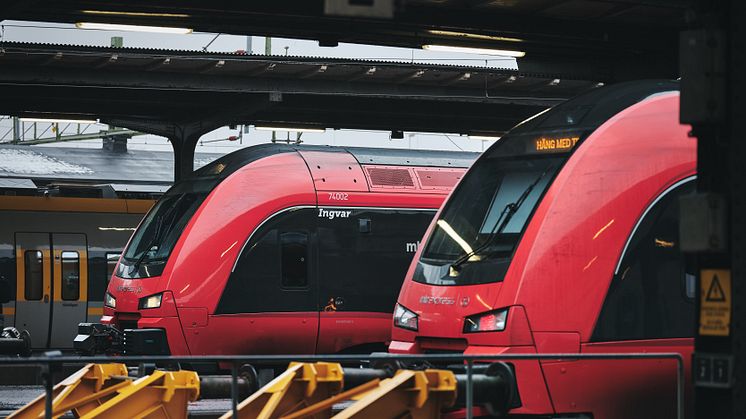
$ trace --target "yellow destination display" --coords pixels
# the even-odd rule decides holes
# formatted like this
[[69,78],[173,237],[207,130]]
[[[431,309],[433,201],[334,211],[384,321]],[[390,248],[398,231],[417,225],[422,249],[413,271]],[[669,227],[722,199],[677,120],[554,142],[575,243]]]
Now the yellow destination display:
[[533,151],[544,153],[563,152],[570,151],[576,144],[579,140],[579,136],[574,136],[570,137],[561,137],[557,138],[549,137],[540,137],[534,141],[535,150]]
[[732,306],[731,297],[731,279],[730,270],[721,269],[719,270],[701,270],[701,278],[700,311],[699,330],[699,335],[716,336],[728,336],[730,333],[730,322]]

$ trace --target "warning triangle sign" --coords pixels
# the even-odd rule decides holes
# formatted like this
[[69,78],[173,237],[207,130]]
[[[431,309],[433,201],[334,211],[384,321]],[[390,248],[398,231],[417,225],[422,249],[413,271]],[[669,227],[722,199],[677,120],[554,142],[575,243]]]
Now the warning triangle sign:
[[717,275],[713,275],[713,280],[707,292],[706,297],[706,301],[719,302],[726,302],[725,294],[720,283],[720,281]]

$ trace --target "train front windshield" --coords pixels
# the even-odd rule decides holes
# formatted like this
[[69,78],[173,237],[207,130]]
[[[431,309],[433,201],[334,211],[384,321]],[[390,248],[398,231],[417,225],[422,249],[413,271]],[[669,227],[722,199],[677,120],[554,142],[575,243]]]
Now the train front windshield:
[[556,138],[541,136],[522,136],[502,139],[513,144],[497,145],[475,163],[449,200],[441,214],[417,265],[413,279],[418,282],[434,285],[466,285],[502,281],[518,241],[535,208],[556,174],[578,141],[579,136],[563,136]]
[[123,278],[144,278],[160,275],[171,252],[185,226],[207,195],[203,193],[179,193],[164,196],[153,208],[135,233],[125,251],[116,275]]

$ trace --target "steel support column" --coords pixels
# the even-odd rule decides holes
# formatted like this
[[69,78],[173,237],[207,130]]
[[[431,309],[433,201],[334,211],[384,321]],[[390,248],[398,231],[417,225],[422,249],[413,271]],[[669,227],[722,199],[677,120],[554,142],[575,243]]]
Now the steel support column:
[[[723,231],[724,247],[717,244],[719,234],[714,234],[710,251],[702,251],[695,256],[699,271],[698,279],[697,328],[693,377],[695,382],[695,409],[697,418],[746,418],[746,279],[746,159],[746,139],[740,126],[746,118],[746,36],[742,22],[746,19],[746,6],[741,0],[728,0],[717,2],[701,0],[698,18],[703,30],[700,42],[709,53],[700,54],[707,70],[698,72],[703,78],[697,83],[687,83],[687,67],[682,65],[682,122],[692,122],[694,134],[698,137],[698,189],[700,193],[721,197],[727,209]],[[712,314],[703,306],[708,304],[714,276],[706,281],[705,269],[717,269],[721,272],[730,271],[730,293],[725,286],[723,301],[731,305],[721,325],[709,331],[702,328]],[[689,105],[696,105],[696,99],[704,100],[699,117],[685,118]],[[682,54],[686,54],[694,39],[683,37]]]
[[174,182],[184,179],[192,174],[194,169],[194,158],[196,145],[202,135],[226,125],[243,123],[251,120],[256,113],[272,106],[268,95],[260,99],[256,98],[248,99],[241,103],[234,103],[229,107],[217,109],[209,115],[205,115],[201,118],[190,121],[161,121],[107,118],[100,121],[118,127],[125,128],[168,138],[174,151]]

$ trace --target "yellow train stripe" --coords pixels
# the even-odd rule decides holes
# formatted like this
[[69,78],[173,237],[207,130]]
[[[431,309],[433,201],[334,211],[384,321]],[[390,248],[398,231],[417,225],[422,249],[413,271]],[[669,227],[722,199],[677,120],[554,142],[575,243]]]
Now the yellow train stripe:
[[89,307],[87,311],[87,314],[90,315],[103,315],[103,307]]
[[2,314],[5,315],[15,315],[15,308],[13,307],[3,307],[2,310]]
[[144,214],[156,202],[153,200],[116,199],[102,198],[80,198],[58,197],[37,197],[15,196],[0,196],[0,210],[33,211],[60,212],[94,212]]

